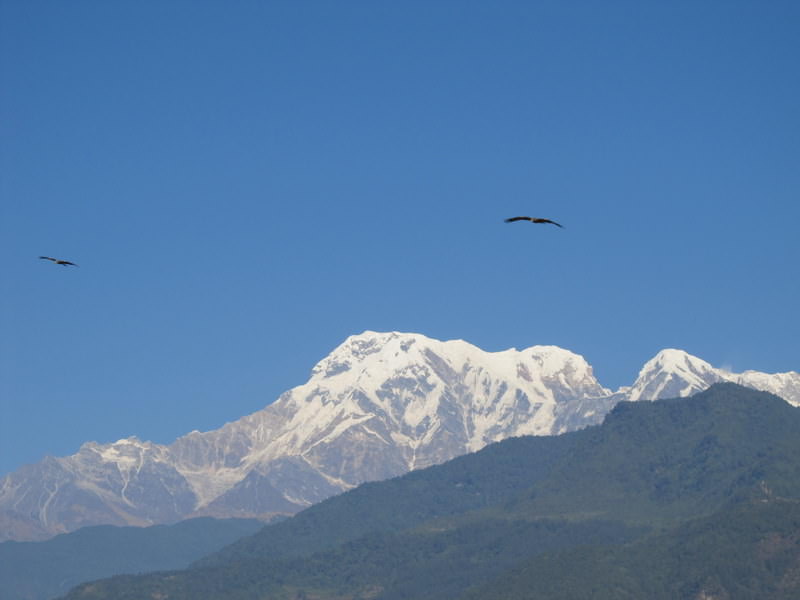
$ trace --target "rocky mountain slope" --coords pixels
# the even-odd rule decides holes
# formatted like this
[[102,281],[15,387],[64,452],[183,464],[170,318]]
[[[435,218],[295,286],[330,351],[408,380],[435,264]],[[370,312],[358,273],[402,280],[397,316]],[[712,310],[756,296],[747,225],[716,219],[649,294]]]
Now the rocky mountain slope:
[[95,524],[146,525],[171,522],[197,515],[267,517],[281,513],[290,514],[366,481],[384,479],[445,461],[511,436],[558,434],[598,423],[620,400],[648,400],[692,394],[720,381],[731,381],[779,395],[792,404],[800,405],[800,374],[729,373],[678,350],[664,350],[646,364],[632,386],[613,392],[596,381],[590,365],[579,355],[554,346],[538,346],[488,353],[464,341],[439,341],[417,334],[367,332],[351,337],[315,366],[308,382],[290,390],[262,410],[210,432],[192,432],[165,446],[130,438],[105,445],[87,441],[74,456],[47,459],[25,467],[0,480],[0,539],[40,539]]

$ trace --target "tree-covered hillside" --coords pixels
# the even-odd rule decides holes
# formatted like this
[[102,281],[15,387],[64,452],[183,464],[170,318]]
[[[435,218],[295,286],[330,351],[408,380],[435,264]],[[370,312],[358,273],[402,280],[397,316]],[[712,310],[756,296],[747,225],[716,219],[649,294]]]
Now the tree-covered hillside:
[[474,590],[463,600],[520,600],[534,598],[546,598],[552,600],[622,600],[627,599],[672,600],[676,598],[723,598],[733,600],[795,600],[800,597],[800,501],[774,498],[748,502],[720,511],[711,516],[691,521],[668,531],[627,545],[599,547],[591,545],[536,557]]

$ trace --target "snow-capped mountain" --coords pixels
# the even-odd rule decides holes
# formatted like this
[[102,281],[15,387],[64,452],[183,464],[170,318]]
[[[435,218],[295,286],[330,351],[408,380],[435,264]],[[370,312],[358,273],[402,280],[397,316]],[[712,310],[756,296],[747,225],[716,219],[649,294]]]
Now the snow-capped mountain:
[[674,349],[664,349],[645,364],[633,386],[620,390],[629,401],[648,400],[670,397],[684,397],[702,391],[714,383],[726,381],[772,393],[783,398],[793,405],[800,405],[800,375],[796,372],[768,374],[750,370],[737,374],[724,369],[714,368],[708,363],[683,351]]
[[415,334],[365,332],[351,337],[313,368],[309,381],[286,392],[262,410],[210,432],[192,432],[165,446],[130,438],[109,444],[85,443],[74,456],[47,459],[25,467],[0,480],[0,539],[39,539],[88,525],[104,523],[145,525],[175,521],[200,514],[220,516],[266,516],[291,513],[366,481],[383,479],[441,462],[511,436],[557,434],[598,423],[617,402],[689,395],[717,381],[728,380],[776,393],[795,405],[800,404],[800,374],[729,373],[678,350],[665,350],[646,363],[633,386],[613,392],[597,382],[588,363],[579,355],[554,346],[536,346],[520,351],[486,352],[463,341],[439,341]]

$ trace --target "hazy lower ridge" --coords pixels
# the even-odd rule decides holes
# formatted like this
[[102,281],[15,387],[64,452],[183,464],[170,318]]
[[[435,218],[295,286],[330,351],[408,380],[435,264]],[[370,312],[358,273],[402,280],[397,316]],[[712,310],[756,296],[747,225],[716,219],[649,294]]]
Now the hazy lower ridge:
[[123,573],[135,573],[184,568],[199,558],[260,529],[264,524],[257,520],[197,518],[170,525],[161,525],[144,528],[132,527],[98,526],[89,527],[42,542],[0,542],[0,597],[4,600],[46,600],[63,594],[80,582]]

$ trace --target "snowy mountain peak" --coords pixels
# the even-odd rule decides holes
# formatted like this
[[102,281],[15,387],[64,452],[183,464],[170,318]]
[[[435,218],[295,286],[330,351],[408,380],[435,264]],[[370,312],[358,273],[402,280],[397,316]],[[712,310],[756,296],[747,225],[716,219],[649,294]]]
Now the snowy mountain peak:
[[656,354],[656,356],[645,364],[642,370],[643,372],[649,369],[657,369],[672,372],[700,372],[710,370],[714,368],[708,363],[680,349],[667,348],[662,350]]
[[381,333],[370,331],[366,331],[362,334],[350,336],[312,369],[311,375],[313,379],[334,377],[355,368],[363,367],[367,363],[381,362],[377,355],[399,357],[400,353],[407,353],[410,347],[420,339],[427,340],[424,336],[413,334],[402,334],[397,332]]
[[539,365],[542,375],[547,376],[551,376],[564,371],[574,371],[579,372],[583,375],[591,375],[592,369],[583,356],[577,354],[559,347],[550,345],[535,345],[522,352],[529,356]]
[[644,365],[636,381],[629,391],[629,400],[652,400],[665,397],[683,397],[705,389],[710,385],[723,379],[718,371],[708,363],[681,350],[675,349],[663,349]]
[[669,397],[684,397],[702,391],[714,383],[728,381],[756,389],[776,394],[796,406],[800,405],[800,376],[797,372],[777,373],[772,374],[749,370],[742,373],[735,373],[726,369],[716,368],[707,362],[681,350],[665,349],[645,364],[633,386],[619,390],[630,400],[653,400]]
[[522,351],[512,348],[497,352],[487,352],[463,340],[439,341],[420,334],[394,332],[382,333],[366,331],[361,334],[349,337],[313,368],[312,376],[322,376],[330,377],[359,366],[369,366],[390,360],[396,371],[402,364],[417,360],[429,350],[446,357],[450,364],[479,362],[489,357],[495,357],[505,363],[512,356],[526,357],[534,360],[546,376],[563,370],[576,368],[591,369],[582,356],[557,346],[537,345]]

